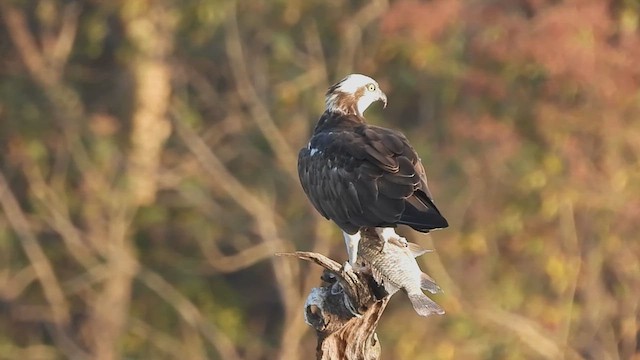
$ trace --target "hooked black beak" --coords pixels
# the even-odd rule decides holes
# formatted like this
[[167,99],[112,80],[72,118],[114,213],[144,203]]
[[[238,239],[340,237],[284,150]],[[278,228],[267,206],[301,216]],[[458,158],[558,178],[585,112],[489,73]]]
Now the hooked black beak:
[[380,95],[378,99],[383,102],[383,108],[386,108],[387,104],[387,95],[382,92],[380,92]]

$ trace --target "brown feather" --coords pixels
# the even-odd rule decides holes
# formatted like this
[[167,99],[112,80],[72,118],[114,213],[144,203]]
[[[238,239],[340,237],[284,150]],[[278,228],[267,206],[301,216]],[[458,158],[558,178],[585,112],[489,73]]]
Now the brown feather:
[[[406,224],[419,231],[428,231],[433,228],[446,227],[447,223],[433,203],[427,184],[424,169],[417,154],[404,135],[396,131],[365,124],[361,116],[326,112],[320,119],[308,146],[300,151],[298,165],[298,169],[302,186],[315,208],[325,217],[332,220],[345,231],[352,234],[362,227],[385,227]],[[356,100],[342,95],[338,100],[345,102],[345,106],[356,106],[349,103]]]

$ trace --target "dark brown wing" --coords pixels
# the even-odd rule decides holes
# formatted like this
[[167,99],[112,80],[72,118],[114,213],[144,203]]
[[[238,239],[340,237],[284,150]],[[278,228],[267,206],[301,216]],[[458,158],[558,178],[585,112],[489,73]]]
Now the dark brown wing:
[[433,203],[429,194],[423,169],[419,157],[402,134],[388,129],[359,124],[350,128],[330,129],[314,134],[308,147],[301,150],[299,154],[298,170],[302,186],[314,206],[323,216],[334,221],[345,231],[353,233],[363,226],[394,226],[398,224],[406,224],[419,231],[425,232],[432,229],[446,227],[448,224]]
[[[434,204],[431,194],[428,188],[426,174],[420,158],[403,134],[394,130],[373,126],[363,125],[361,130],[366,142],[371,145],[369,149],[370,160],[380,168],[384,170],[383,176],[377,181],[381,194],[392,199],[401,199],[404,206],[397,223],[410,226],[416,230],[424,232],[434,229],[447,227],[448,223]],[[380,160],[383,156],[384,162]]]
[[[326,218],[332,220],[345,231],[352,234],[358,231],[361,225],[356,225],[358,219],[362,216],[364,212],[357,188],[358,181],[352,167],[344,162],[349,160],[349,156],[338,156],[335,142],[334,146],[322,149],[314,148],[304,148],[299,152],[298,165],[299,177],[304,190],[314,207]],[[371,195],[376,192],[372,188]]]

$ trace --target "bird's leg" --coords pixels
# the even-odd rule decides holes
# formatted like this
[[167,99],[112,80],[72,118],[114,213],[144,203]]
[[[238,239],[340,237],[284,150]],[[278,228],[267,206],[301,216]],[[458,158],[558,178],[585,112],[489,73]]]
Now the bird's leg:
[[362,237],[359,231],[352,235],[345,232],[343,232],[344,239],[347,250],[348,257],[348,261],[344,265],[345,271],[351,270],[356,265],[358,249],[358,245],[361,238]]
[[406,239],[395,232],[395,229],[391,227],[387,227],[385,228],[375,228],[376,232],[380,238],[384,241],[383,247],[387,242],[391,242],[399,246],[405,247],[409,245]]

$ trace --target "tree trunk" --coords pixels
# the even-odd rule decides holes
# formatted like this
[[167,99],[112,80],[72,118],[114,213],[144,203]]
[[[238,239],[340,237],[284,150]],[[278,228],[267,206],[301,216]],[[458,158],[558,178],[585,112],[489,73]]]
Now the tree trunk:
[[136,83],[135,92],[135,109],[132,117],[131,150],[129,157],[128,178],[131,190],[132,200],[137,205],[148,205],[154,203],[157,187],[157,176],[162,149],[171,132],[171,125],[167,116],[171,92],[171,68],[169,57],[173,49],[173,38],[176,19],[170,7],[162,2],[131,1],[123,7],[123,18],[126,23],[128,38],[137,50],[136,56],[131,60],[131,70]]

